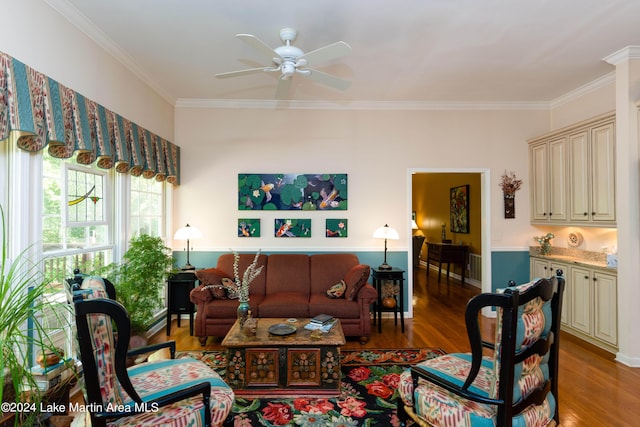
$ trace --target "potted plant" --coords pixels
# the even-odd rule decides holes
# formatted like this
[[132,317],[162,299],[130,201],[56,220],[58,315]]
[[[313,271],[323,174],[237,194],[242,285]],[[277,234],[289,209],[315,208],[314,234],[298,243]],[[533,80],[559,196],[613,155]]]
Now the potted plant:
[[102,275],[112,281],[116,290],[116,298],[128,311],[131,321],[132,336],[143,336],[151,326],[156,311],[162,307],[163,301],[161,295],[161,291],[170,274],[174,273],[173,264],[173,258],[161,238],[142,234],[131,239],[129,247],[123,257],[123,263],[109,265],[102,271]]
[[[33,366],[31,352],[54,354],[62,356],[49,339],[47,327],[40,314],[44,311],[58,314],[63,321],[68,323],[66,313],[69,309],[68,304],[51,302],[46,296],[52,291],[50,282],[44,280],[38,264],[29,258],[31,248],[27,248],[13,259],[8,258],[8,239],[3,208],[0,205],[0,231],[2,235],[0,261],[0,378],[0,402],[10,403],[0,409],[0,422],[4,425],[14,418],[13,425],[29,425],[38,423],[44,393],[40,392],[30,368]],[[10,410],[3,413],[6,408]]]

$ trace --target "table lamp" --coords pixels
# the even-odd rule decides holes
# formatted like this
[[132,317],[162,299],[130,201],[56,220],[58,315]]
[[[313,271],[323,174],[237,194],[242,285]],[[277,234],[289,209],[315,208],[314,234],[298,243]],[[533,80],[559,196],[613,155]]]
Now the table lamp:
[[193,227],[186,223],[186,226],[181,228],[177,230],[174,236],[175,240],[187,240],[187,260],[186,264],[182,268],[182,270],[195,270],[194,266],[190,264],[190,239],[198,239],[203,237],[201,232],[195,227]]
[[383,264],[378,267],[378,269],[383,270],[391,270],[392,268],[387,262],[387,239],[399,240],[398,232],[394,229],[385,224],[384,226],[375,230],[372,237],[377,238],[384,239],[385,243],[384,250],[384,260]]

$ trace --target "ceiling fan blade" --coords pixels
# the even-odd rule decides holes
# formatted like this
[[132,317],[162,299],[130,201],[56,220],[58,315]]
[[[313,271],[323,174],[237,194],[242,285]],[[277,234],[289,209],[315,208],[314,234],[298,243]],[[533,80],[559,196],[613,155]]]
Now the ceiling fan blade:
[[277,85],[275,95],[275,99],[287,99],[289,94],[292,81],[291,77],[286,79],[280,78]]
[[342,41],[334,43],[309,52],[301,56],[300,58],[305,58],[310,64],[315,65],[319,63],[326,62],[342,57],[350,53],[352,49],[348,44]]
[[279,54],[261,40],[253,35],[245,34],[237,34],[236,37],[243,41],[265,56],[270,62],[273,61],[273,58],[281,58]]
[[313,69],[308,69],[307,67],[306,71],[310,71],[310,74],[306,75],[308,77],[319,83],[329,86],[333,87],[340,90],[346,90],[351,84],[351,82],[335,76]]
[[277,71],[279,68],[269,67],[261,67],[259,68],[254,68],[235,71],[215,74],[215,77],[220,78],[224,78],[233,77],[251,74],[262,72]]

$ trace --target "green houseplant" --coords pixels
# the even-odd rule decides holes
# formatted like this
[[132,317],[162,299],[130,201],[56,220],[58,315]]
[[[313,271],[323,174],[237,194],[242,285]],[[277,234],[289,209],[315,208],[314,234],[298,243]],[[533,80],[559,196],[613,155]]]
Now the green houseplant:
[[162,307],[163,300],[161,294],[164,284],[169,276],[173,271],[173,258],[161,238],[143,234],[130,239],[129,249],[125,253],[121,264],[109,264],[101,274],[112,281],[116,290],[116,298],[127,310],[130,316],[132,333],[136,335],[143,336],[150,327],[157,310]]
[[[26,249],[11,260],[8,253],[8,239],[4,211],[0,205],[0,231],[2,235],[0,261],[0,378],[0,402],[12,403],[0,409],[0,419],[4,423],[13,416],[15,425],[29,425],[38,423],[43,393],[39,392],[33,375],[30,370],[32,363],[31,352],[52,353],[62,356],[50,340],[48,327],[40,313],[53,313],[59,318],[60,324],[68,324],[68,304],[53,302],[46,296],[55,291],[50,282],[44,280],[38,263],[29,258],[31,247]],[[20,405],[29,405],[28,410],[14,411],[20,409]],[[11,410],[3,413],[5,409]]]

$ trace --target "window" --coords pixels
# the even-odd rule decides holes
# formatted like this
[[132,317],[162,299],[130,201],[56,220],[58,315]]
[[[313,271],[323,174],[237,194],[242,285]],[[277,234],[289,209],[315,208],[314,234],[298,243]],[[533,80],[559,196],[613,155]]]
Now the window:
[[145,234],[156,237],[162,237],[165,235],[164,206],[164,184],[153,179],[137,178],[131,178],[130,230],[131,230],[130,236]]
[[111,226],[113,222],[106,207],[110,198],[107,171],[72,164],[62,159],[53,158],[45,152],[43,156],[43,185],[42,220],[43,254],[45,258],[45,275],[52,280],[71,276],[75,267],[86,272],[113,261],[113,254]]

